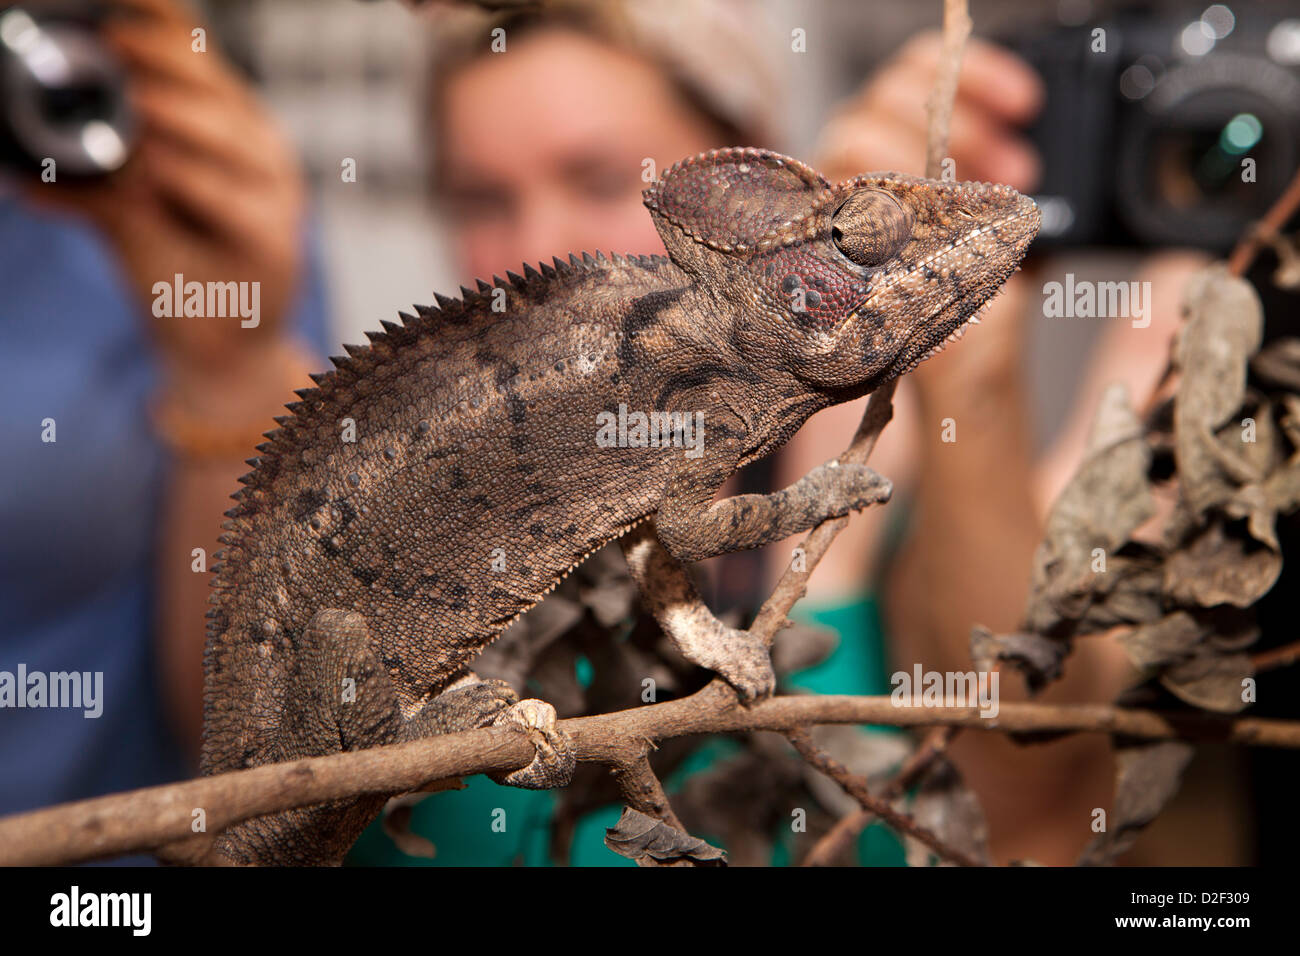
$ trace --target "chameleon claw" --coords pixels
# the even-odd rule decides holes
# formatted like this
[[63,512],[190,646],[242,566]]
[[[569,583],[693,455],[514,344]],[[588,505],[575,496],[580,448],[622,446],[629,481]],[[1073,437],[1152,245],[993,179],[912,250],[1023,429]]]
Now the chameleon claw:
[[497,716],[493,725],[512,725],[528,733],[536,748],[532,762],[526,767],[501,775],[491,775],[496,782],[526,789],[552,789],[565,786],[570,782],[576,767],[576,760],[569,735],[557,727],[557,716],[553,706],[539,699],[525,699],[514,704]]

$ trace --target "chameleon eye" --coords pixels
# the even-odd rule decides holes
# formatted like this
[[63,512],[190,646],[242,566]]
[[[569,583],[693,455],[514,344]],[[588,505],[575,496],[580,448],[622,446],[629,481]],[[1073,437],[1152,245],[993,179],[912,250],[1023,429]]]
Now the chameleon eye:
[[910,213],[887,192],[874,189],[862,189],[850,196],[835,214],[832,226],[832,238],[840,252],[853,262],[863,266],[878,266],[893,258],[911,236],[912,220]]

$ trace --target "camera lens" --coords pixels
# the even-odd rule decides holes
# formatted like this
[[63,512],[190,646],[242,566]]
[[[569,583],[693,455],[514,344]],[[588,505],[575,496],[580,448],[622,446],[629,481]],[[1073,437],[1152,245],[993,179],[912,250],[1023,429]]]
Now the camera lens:
[[111,96],[103,86],[92,83],[83,82],[65,86],[41,89],[39,110],[50,124],[58,127],[81,126],[110,115],[113,107]]
[[1212,248],[1228,248],[1249,222],[1260,217],[1285,184],[1284,179],[1297,164],[1297,144],[1300,140],[1300,82],[1290,73],[1262,61],[1225,55],[1176,68],[1165,74],[1141,102],[1141,107],[1126,114],[1119,144],[1117,192],[1118,212],[1125,224],[1141,241],[1158,244],[1194,244]]

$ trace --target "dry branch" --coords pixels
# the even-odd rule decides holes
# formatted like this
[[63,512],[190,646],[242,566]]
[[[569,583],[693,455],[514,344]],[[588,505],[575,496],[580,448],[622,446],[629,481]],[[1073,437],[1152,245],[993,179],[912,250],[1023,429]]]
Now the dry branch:
[[[69,863],[145,851],[194,837],[191,827],[195,810],[204,809],[209,834],[258,815],[363,794],[415,791],[443,778],[517,769],[530,763],[534,750],[527,736],[498,726],[405,743],[278,764],[66,804],[0,819],[0,865],[35,865]],[[981,718],[978,707],[898,707],[887,697],[785,695],[742,708],[728,687],[711,684],[687,698],[609,714],[559,721],[559,726],[571,735],[578,760],[626,767],[642,759],[647,743],[685,735],[763,730],[783,732],[814,724],[842,723],[922,727],[946,725],[999,732],[1106,733],[1148,740],[1211,739],[1235,744],[1300,749],[1300,724],[1286,721],[1133,710],[1104,705],[1058,706],[1004,702],[996,719]]]
[[889,799],[872,794],[866,780],[851,771],[842,763],[816,745],[807,729],[801,728],[784,735],[808,764],[833,780],[847,793],[861,804],[864,811],[883,820],[897,832],[915,839],[935,852],[939,857],[964,866],[978,866],[983,865],[959,849],[947,845],[935,834],[917,823],[907,815],[893,808]]
[[[788,566],[770,596],[764,603],[748,630],[770,645],[776,633],[785,625],[789,612],[806,591],[807,581],[835,538],[848,525],[848,516],[826,521],[814,528],[798,546],[806,556],[800,571],[792,563]],[[898,380],[892,380],[873,392],[854,438],[847,450],[837,459],[842,463],[862,464],[867,461],[884,427],[893,418],[892,400]]]
[[928,127],[925,175],[933,180],[941,177],[943,161],[946,157],[950,124],[964,49],[972,27],[966,0],[944,0],[942,46],[942,51],[935,83],[927,102]]
[[[932,729],[919,747],[913,751],[900,769],[882,790],[879,800],[892,802],[916,784],[936,760],[945,754],[952,738],[960,730],[955,725]],[[819,839],[803,860],[802,866],[829,866],[878,814],[874,810],[865,806],[861,809],[843,817],[825,834]]]
[[1278,234],[1288,221],[1300,208],[1300,167],[1286,189],[1260,221],[1249,228],[1233,250],[1228,259],[1228,271],[1233,275],[1244,276],[1262,246]]

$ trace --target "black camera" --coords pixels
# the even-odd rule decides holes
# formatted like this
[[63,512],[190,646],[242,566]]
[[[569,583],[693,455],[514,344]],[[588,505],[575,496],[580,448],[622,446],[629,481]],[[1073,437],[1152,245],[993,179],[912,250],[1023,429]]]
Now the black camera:
[[98,27],[106,14],[103,5],[82,2],[57,4],[44,0],[36,4],[0,4],[0,164],[24,169],[51,170],[57,175],[86,177],[106,174],[124,165],[133,143],[134,120],[125,92],[125,73],[115,57],[99,40]]
[[1035,198],[1044,213],[1039,243],[1065,245],[1191,245],[1219,252],[1230,247],[1249,223],[1259,218],[1285,187],[1300,161],[1300,18],[1282,19],[1274,6],[1203,4],[1181,16],[1130,8],[1107,20],[1010,37],[1006,43],[1039,71],[1048,89],[1045,107],[1030,134],[1043,159],[1043,177]]

